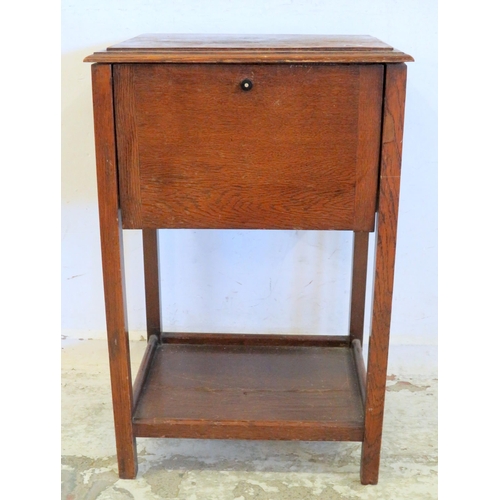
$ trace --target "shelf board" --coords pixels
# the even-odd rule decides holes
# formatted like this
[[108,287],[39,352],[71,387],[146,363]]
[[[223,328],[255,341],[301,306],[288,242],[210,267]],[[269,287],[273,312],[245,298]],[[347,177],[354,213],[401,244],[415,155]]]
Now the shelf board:
[[173,343],[160,344],[150,343],[147,366],[138,391],[133,420],[134,434],[139,437],[176,437],[238,439],[332,440],[362,441],[364,429],[364,410],[353,350],[349,347],[184,344]]

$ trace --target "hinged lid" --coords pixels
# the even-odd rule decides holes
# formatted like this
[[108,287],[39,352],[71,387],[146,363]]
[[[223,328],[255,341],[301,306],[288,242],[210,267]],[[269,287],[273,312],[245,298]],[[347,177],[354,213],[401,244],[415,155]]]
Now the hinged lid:
[[164,34],[145,34],[108,47],[106,51],[99,51],[86,58],[84,62],[128,63],[155,62],[242,63],[329,62],[346,63],[352,62],[365,63],[402,62],[413,61],[412,57],[397,50],[376,38],[365,35],[226,35]]

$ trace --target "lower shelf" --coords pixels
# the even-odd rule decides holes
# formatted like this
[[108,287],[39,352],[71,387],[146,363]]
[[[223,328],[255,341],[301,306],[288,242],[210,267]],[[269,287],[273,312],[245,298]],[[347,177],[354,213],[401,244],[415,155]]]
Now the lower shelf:
[[137,437],[165,437],[243,439],[327,440],[362,441],[364,432],[364,410],[353,350],[349,347],[235,345],[168,343],[150,346],[149,359],[137,395],[133,419],[134,433]]

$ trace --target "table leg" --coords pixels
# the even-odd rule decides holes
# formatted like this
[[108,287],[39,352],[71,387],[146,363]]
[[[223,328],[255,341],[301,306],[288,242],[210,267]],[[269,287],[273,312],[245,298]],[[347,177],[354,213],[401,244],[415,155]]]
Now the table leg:
[[353,238],[353,253],[352,276],[351,297],[350,320],[350,334],[351,342],[357,338],[362,346],[363,338],[365,311],[366,281],[367,275],[368,246],[369,240],[369,233],[355,231]]
[[158,230],[154,229],[143,229],[143,245],[144,263],[145,285],[146,313],[148,340],[153,334],[159,338],[161,331],[161,301],[158,240]]
[[98,182],[98,192],[102,261],[110,370],[118,466],[120,478],[131,479],[136,476],[137,468],[136,445],[132,424],[132,389],[128,332],[126,308],[121,217],[119,206],[115,138],[113,120],[112,66],[107,64],[93,64],[92,69],[96,162]]
[[384,101],[382,143],[376,243],[374,289],[371,331],[369,343],[365,413],[365,433],[362,447],[361,468],[361,484],[377,484],[379,474],[380,454],[387,370],[396,244],[397,223],[403,131],[406,78],[406,64],[387,64],[386,69],[386,81]]

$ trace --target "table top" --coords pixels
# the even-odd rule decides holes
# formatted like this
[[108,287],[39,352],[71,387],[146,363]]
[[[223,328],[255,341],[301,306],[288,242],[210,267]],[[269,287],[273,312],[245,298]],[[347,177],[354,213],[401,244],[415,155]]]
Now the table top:
[[166,34],[144,34],[113,45],[104,50],[96,52],[86,58],[85,62],[123,63],[158,62],[255,63],[306,62],[346,63],[354,62],[363,63],[409,62],[414,61],[412,57],[398,50],[374,37],[366,35],[262,35]]

